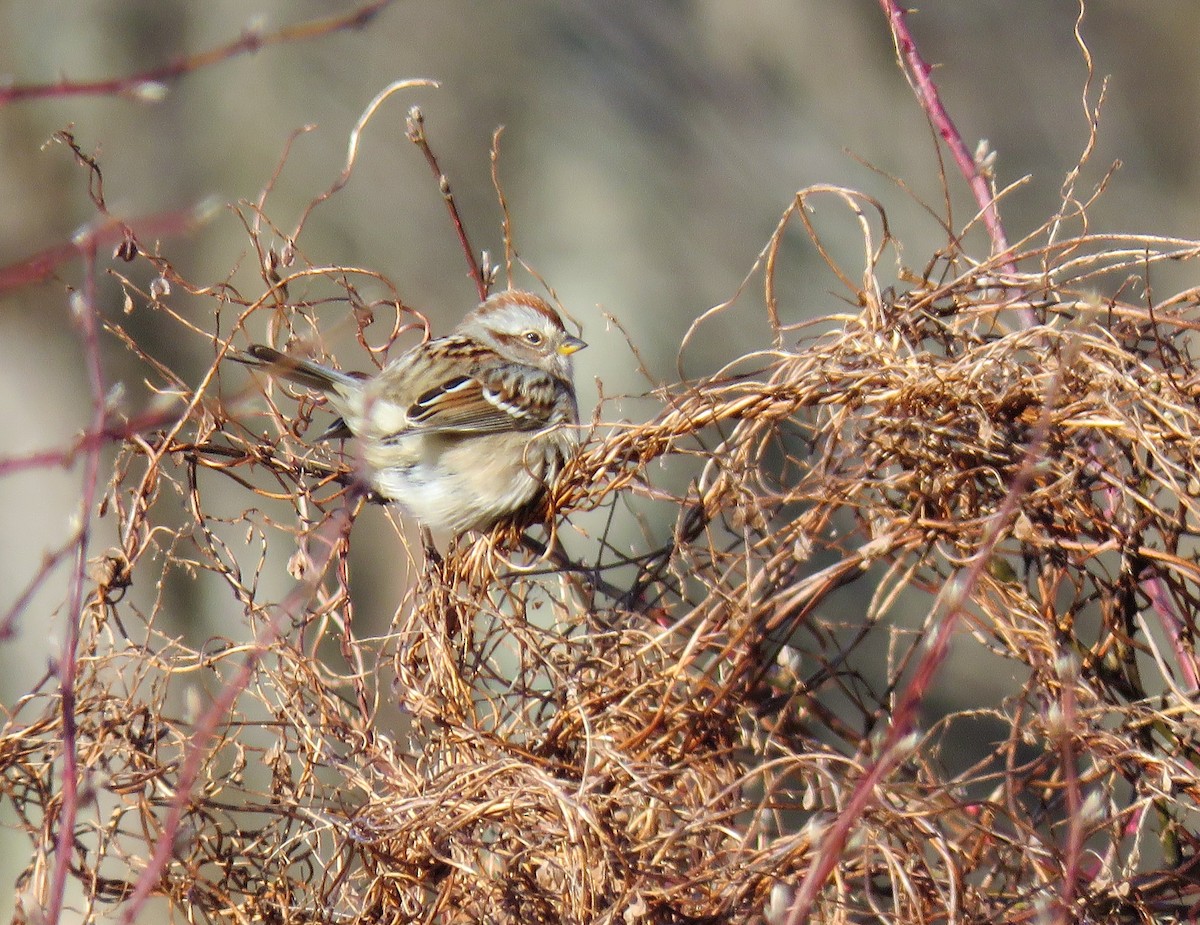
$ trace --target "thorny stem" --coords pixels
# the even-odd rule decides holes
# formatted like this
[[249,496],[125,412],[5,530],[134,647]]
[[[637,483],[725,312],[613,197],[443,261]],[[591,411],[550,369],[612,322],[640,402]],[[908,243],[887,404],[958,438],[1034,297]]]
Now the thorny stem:
[[131,925],[145,901],[158,883],[174,849],[183,816],[191,803],[192,791],[208,753],[208,747],[220,722],[227,717],[241,694],[252,681],[260,660],[291,622],[302,614],[315,594],[330,567],[345,550],[352,521],[351,513],[357,505],[358,492],[352,489],[346,500],[346,506],[332,514],[310,538],[327,549],[322,561],[313,563],[312,569],[278,606],[276,614],[249,648],[244,662],[197,723],[195,731],[188,743],[175,787],[175,794],[156,839],[154,853],[139,877],[121,916],[121,925]]
[[[1076,885],[1083,850],[1085,820],[1082,815],[1081,784],[1076,764],[1076,755],[1073,740],[1073,730],[1077,729],[1078,717],[1075,694],[1075,678],[1071,677],[1069,684],[1064,677],[1059,700],[1060,715],[1059,740],[1060,762],[1064,776],[1067,802],[1068,828],[1058,913],[1057,920],[1065,925],[1074,920],[1071,913],[1076,894]],[[1073,664],[1064,659],[1063,665]]]
[[[106,221],[90,229],[87,240],[97,248],[112,246],[119,256],[136,257],[138,240],[154,240],[192,233],[214,213],[210,203],[203,202],[193,207],[142,216],[127,222],[108,216]],[[81,257],[81,244],[75,240],[51,246],[11,264],[0,266],[0,292],[44,281],[55,273],[59,267]]]
[[1062,371],[1073,366],[1072,350],[1067,350],[1058,372],[1050,382],[1038,422],[1032,433],[1020,467],[999,507],[991,518],[980,545],[967,566],[945,584],[939,599],[944,612],[910,683],[893,710],[890,725],[874,761],[856,785],[854,793],[820,840],[819,855],[801,883],[787,920],[787,925],[799,925],[808,921],[818,894],[836,866],[852,829],[875,797],[877,788],[889,772],[904,759],[905,750],[900,747],[915,728],[918,713],[938,670],[948,654],[950,643],[975,589],[991,561],[996,548],[1007,532],[1032,481],[1049,439],[1052,416],[1062,384]]
[[488,292],[488,282],[476,257],[458,210],[448,178],[442,171],[436,156],[429,144],[424,125],[424,116],[419,107],[414,106],[410,109],[407,121],[407,136],[422,152],[436,179],[467,262],[469,273],[477,288],[480,301],[486,300]]
[[994,254],[1004,256],[1006,270],[1013,273],[1016,269],[1010,258],[1010,247],[996,208],[994,197],[972,154],[943,104],[937,86],[930,78],[932,68],[920,54],[907,23],[907,10],[903,9],[893,0],[880,0],[883,9],[888,18],[899,55],[907,67],[919,100],[941,137],[946,143],[960,171],[968,183],[982,212],[983,220],[992,239]]
[[104,446],[113,443],[120,443],[169,425],[178,420],[179,410],[176,406],[160,410],[155,410],[123,421],[105,420],[101,430],[90,428],[78,435],[73,442],[64,448],[36,451],[27,455],[6,457],[0,456],[0,476],[7,476],[28,470],[55,467],[65,468],[73,466],[80,454],[97,451]]
[[1177,609],[1172,603],[1166,592],[1162,578],[1155,576],[1144,581],[1143,588],[1149,599],[1152,611],[1158,616],[1160,625],[1171,644],[1178,666],[1191,690],[1200,686],[1200,672],[1198,672],[1195,656],[1186,643],[1182,629],[1184,622],[1180,617]]
[[[992,252],[1006,274],[1014,276],[1019,272],[996,205],[996,199],[987,179],[942,102],[937,86],[930,78],[932,68],[921,55],[907,23],[907,11],[894,0],[880,0],[881,6],[888,19],[897,51],[918,99],[937,132],[947,145],[960,172],[967,182],[980,209],[981,216],[992,242]],[[1037,320],[1031,311],[1022,310],[1020,317],[1027,326],[1033,326]]]
[[76,551],[76,545],[79,539],[78,532],[63,545],[53,552],[44,553],[41,565],[0,621],[0,641],[7,641],[16,637],[16,622],[25,611],[31,600],[57,566]]
[[89,95],[108,96],[130,96],[148,101],[155,101],[162,93],[157,85],[244,54],[253,53],[268,46],[314,40],[339,31],[363,27],[395,0],[375,0],[345,14],[304,22],[265,34],[253,27],[247,27],[238,38],[228,43],[191,56],[178,57],[164,65],[124,77],[87,81],[62,80],[51,84],[16,84],[0,89],[0,107],[16,102],[34,99]]
[[[77,648],[84,607],[84,588],[90,533],[90,521],[98,492],[100,447],[97,443],[86,450],[80,502],[75,564],[70,586],[65,637],[58,669],[61,696],[63,752],[62,787],[53,873],[46,911],[46,923],[57,925],[61,915],[66,882],[74,853],[79,784],[75,706],[75,685],[78,662]],[[82,291],[70,295],[71,310],[82,340],[86,369],[92,397],[92,429],[98,432],[104,430],[107,411],[103,373],[101,365],[95,282],[97,244],[90,234],[81,244],[85,270]]]

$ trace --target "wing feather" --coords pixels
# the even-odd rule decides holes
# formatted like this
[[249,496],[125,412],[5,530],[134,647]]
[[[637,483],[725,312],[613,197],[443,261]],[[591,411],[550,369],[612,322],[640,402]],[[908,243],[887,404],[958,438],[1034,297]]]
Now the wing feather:
[[556,395],[567,387],[551,375],[531,366],[494,367],[477,370],[471,375],[456,376],[425,392],[407,409],[407,416],[413,429],[428,433],[486,433],[508,431],[538,430],[550,423]]

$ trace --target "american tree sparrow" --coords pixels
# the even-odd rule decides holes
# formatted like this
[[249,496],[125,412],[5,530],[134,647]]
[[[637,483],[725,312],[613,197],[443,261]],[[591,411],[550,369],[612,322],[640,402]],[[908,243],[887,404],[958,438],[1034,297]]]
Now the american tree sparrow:
[[526,291],[508,290],[491,295],[468,314],[450,335],[427,341],[403,353],[373,377],[356,376],[255,344],[235,359],[325,394],[341,417],[323,436],[356,436],[373,488],[384,498],[400,502],[425,526],[457,533],[486,527],[531,503],[556,476],[577,445],[578,412],[570,356],[587,345],[567,332],[558,313],[543,299]]

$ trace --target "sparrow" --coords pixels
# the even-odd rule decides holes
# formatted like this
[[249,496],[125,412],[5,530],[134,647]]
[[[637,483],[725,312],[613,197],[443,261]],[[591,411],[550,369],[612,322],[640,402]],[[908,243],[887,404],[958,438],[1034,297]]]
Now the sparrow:
[[382,498],[399,503],[425,527],[457,534],[485,529],[536,501],[577,448],[579,418],[571,358],[586,342],[568,332],[556,310],[534,293],[512,289],[492,294],[471,311],[450,334],[412,347],[371,377],[347,373],[255,343],[233,359],[324,394],[340,417],[322,437],[356,437],[371,485]]

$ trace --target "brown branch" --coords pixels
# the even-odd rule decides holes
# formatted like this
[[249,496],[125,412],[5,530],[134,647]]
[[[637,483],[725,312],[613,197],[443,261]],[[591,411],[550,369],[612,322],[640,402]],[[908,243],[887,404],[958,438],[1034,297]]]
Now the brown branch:
[[448,177],[442,171],[436,156],[429,143],[424,124],[424,116],[419,107],[413,106],[409,112],[407,123],[407,137],[420,149],[435,177],[468,265],[468,272],[476,286],[480,302],[487,298],[489,282],[480,266],[457,208]]

